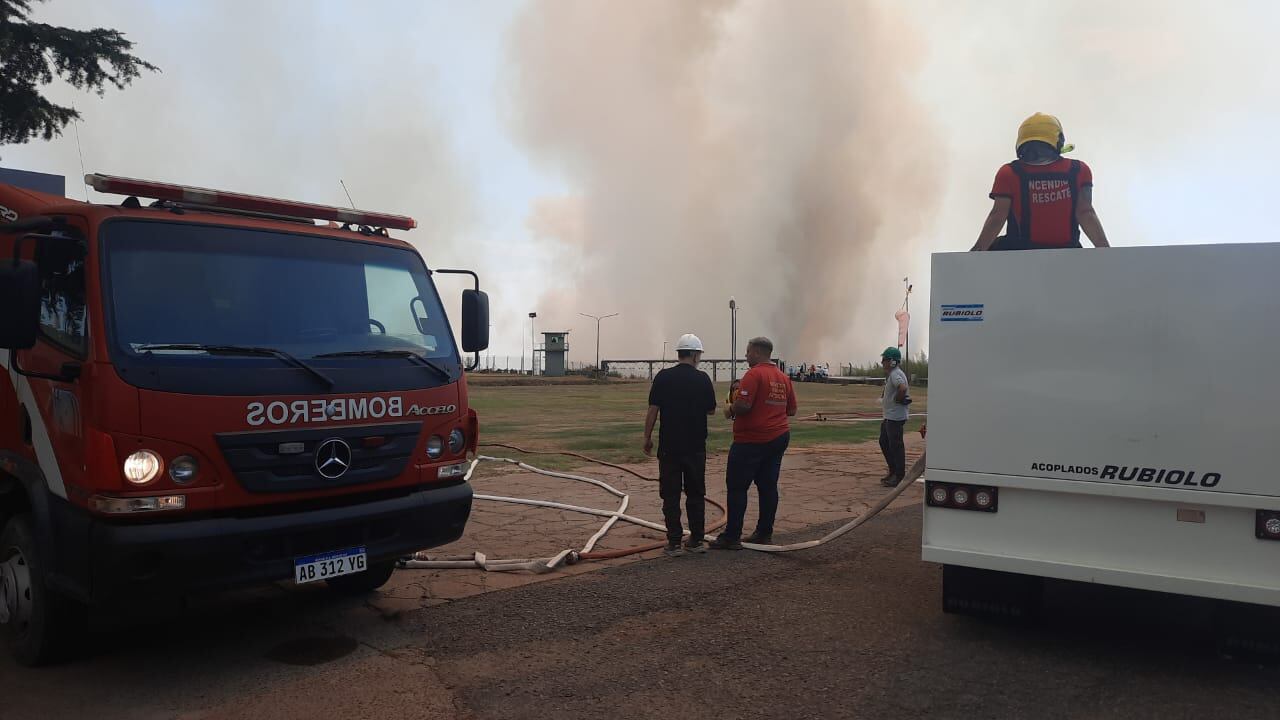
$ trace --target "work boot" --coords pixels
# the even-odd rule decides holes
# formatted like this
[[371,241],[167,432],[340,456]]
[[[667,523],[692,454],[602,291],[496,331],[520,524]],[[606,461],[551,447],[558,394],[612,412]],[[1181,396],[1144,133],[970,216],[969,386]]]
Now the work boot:
[[894,488],[901,482],[901,478],[891,474],[882,479],[881,482],[882,486],[889,488]]
[[703,554],[707,552],[707,545],[703,540],[699,539],[697,540],[693,540],[687,541],[684,545],[684,549],[688,552],[700,554]]
[[744,541],[742,542],[763,545],[768,545],[772,544],[772,539],[771,534],[762,534],[757,530],[742,540]]
[[675,557],[683,555],[684,551],[679,541],[669,543],[663,550],[664,555],[671,557]]
[[737,540],[732,540],[728,539],[723,536],[720,536],[709,545],[709,549],[720,550],[741,550],[742,546],[741,542]]

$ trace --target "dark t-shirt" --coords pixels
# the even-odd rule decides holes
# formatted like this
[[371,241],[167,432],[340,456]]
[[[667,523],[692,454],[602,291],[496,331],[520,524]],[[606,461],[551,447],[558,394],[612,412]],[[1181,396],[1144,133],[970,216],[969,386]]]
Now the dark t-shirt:
[[712,382],[705,373],[690,365],[682,363],[658,372],[652,383],[649,395],[649,404],[659,408],[659,454],[678,454],[696,452],[705,452],[708,414],[717,408],[717,400]]

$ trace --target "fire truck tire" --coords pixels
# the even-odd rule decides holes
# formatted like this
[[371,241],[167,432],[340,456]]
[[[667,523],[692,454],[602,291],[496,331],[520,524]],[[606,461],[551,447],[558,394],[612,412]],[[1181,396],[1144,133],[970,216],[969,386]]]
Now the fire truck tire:
[[395,560],[371,563],[366,571],[362,573],[334,578],[326,581],[329,586],[336,591],[343,594],[360,595],[371,592],[383,586],[390,578],[396,568]]
[[19,514],[9,518],[0,534],[0,632],[12,656],[20,663],[27,666],[43,665],[65,658],[72,649],[74,639],[79,635],[77,628],[84,615],[73,601],[53,592],[47,587],[44,566],[44,549],[37,544],[30,514]]
[[951,565],[943,565],[943,610],[947,613],[985,617],[1002,618],[1015,621],[1031,621],[1039,616],[1042,604],[1043,578],[1025,575]]

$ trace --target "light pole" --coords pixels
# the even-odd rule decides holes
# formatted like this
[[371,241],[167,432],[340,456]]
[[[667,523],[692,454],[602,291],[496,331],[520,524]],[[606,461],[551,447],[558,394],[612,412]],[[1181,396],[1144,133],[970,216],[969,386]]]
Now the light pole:
[[616,316],[620,313],[615,313],[602,316],[597,316],[580,312],[579,315],[581,315],[595,320],[597,324],[596,343],[596,357],[595,368],[597,373],[600,373],[600,359],[599,355],[600,339],[600,324],[602,320]]
[[731,382],[737,379],[736,370],[736,313],[737,307],[735,299],[732,296],[729,302],[729,307],[731,311]]
[[909,344],[910,323],[909,306],[909,299],[912,288],[908,277],[904,277],[905,292],[904,303],[904,310],[907,314],[907,325],[904,334],[904,353],[903,366],[908,385],[910,384],[909,362],[910,361]]
[[668,342],[664,340],[663,344],[662,359],[662,363],[665,367],[665,353],[667,348]]
[[527,315],[530,319],[531,335],[531,376],[537,375],[536,350],[536,338],[534,330],[535,323],[534,322],[537,316],[537,312],[531,312]]

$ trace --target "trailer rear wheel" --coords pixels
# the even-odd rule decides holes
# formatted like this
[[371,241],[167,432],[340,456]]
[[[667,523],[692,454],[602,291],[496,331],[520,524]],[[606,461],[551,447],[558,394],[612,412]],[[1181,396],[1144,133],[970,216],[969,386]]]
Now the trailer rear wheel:
[[369,593],[383,586],[390,578],[396,568],[395,560],[375,563],[370,563],[368,569],[361,573],[333,578],[326,581],[328,585],[336,591],[345,594],[357,595]]
[[951,565],[943,565],[943,609],[946,613],[1005,618],[1022,621],[1030,620],[1039,616],[1042,603],[1043,581],[1040,577]]
[[19,514],[9,518],[0,532],[0,631],[13,657],[21,664],[31,666],[46,664],[63,658],[71,648],[76,634],[76,624],[83,616],[73,602],[50,590],[46,582],[43,549],[37,544],[30,514]]

